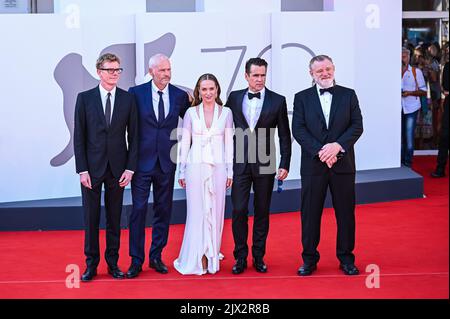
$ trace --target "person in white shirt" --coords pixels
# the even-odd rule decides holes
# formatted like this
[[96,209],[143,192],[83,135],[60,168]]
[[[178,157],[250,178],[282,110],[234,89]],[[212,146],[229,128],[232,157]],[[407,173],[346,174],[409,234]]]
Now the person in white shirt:
[[401,160],[402,164],[411,168],[414,149],[414,135],[418,112],[421,106],[420,96],[427,96],[426,83],[423,74],[421,70],[410,65],[410,51],[406,48],[402,48],[402,80],[401,84],[402,94],[402,110],[401,137],[402,141],[401,152]]

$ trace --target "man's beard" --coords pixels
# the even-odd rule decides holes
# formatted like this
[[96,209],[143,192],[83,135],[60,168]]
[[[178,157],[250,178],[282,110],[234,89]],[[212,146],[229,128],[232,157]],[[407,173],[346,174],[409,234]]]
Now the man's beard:
[[318,82],[323,88],[327,88],[333,86],[334,80],[335,79],[325,79],[327,80],[322,80],[319,82]]

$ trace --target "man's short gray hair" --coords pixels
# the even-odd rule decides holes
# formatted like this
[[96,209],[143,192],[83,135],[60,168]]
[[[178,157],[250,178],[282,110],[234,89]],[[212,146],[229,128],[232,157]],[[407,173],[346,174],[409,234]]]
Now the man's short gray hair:
[[153,69],[154,68],[163,60],[169,60],[169,58],[165,55],[161,53],[157,53],[159,54],[156,54],[151,57],[150,58],[148,63],[148,67]]
[[312,69],[312,65],[316,62],[321,62],[325,60],[329,60],[332,64],[333,62],[333,61],[331,57],[321,54],[323,55],[318,55],[314,57],[310,60],[309,67],[311,71]]
[[411,52],[408,48],[404,47],[402,47],[402,53],[406,53],[406,51],[409,55]]

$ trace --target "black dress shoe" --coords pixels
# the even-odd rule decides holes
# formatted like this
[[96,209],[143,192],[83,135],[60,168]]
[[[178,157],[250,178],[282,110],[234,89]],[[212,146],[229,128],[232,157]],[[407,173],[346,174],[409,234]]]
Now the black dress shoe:
[[244,259],[237,259],[235,264],[232,269],[232,273],[235,274],[239,274],[243,272],[247,267],[247,261]]
[[158,272],[162,274],[166,274],[168,273],[168,269],[164,263],[163,263],[161,259],[152,259],[151,261],[150,259],[149,267],[154,269]]
[[83,273],[81,277],[81,281],[86,282],[91,281],[97,274],[97,270],[95,269],[91,269],[87,268],[84,273]]
[[433,171],[435,172],[430,173],[430,176],[434,178],[440,178],[445,177],[445,173],[437,171]]
[[312,275],[313,272],[317,269],[317,265],[315,264],[304,264],[298,269],[297,274],[300,276],[308,276]]
[[267,267],[262,258],[254,258],[253,261],[253,265],[257,272],[264,273],[268,272],[267,271]]
[[342,270],[345,275],[358,275],[359,273],[359,271],[357,267],[353,264],[340,264],[339,268]]
[[142,270],[142,266],[140,265],[135,264],[131,264],[126,274],[127,279],[128,278],[132,278],[137,277]]
[[113,278],[118,279],[123,279],[125,278],[125,274],[116,266],[114,267],[108,267],[108,274],[110,274]]

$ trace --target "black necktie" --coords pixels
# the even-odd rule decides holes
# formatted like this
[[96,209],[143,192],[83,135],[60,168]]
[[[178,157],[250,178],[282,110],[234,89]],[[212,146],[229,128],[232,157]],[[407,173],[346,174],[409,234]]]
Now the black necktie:
[[255,93],[248,92],[248,97],[250,100],[254,98],[255,97],[259,99],[261,98],[261,94],[260,92],[256,93]]
[[333,94],[334,92],[334,87],[328,87],[330,88],[319,89],[320,95],[322,95],[326,92],[330,92],[328,93]]
[[105,109],[105,116],[106,120],[107,128],[109,128],[111,120],[111,103],[110,96],[111,98],[111,93],[108,92],[107,97]]
[[158,111],[158,124],[161,124],[164,119],[164,102],[162,97],[163,93],[162,91],[158,91],[159,96]]

